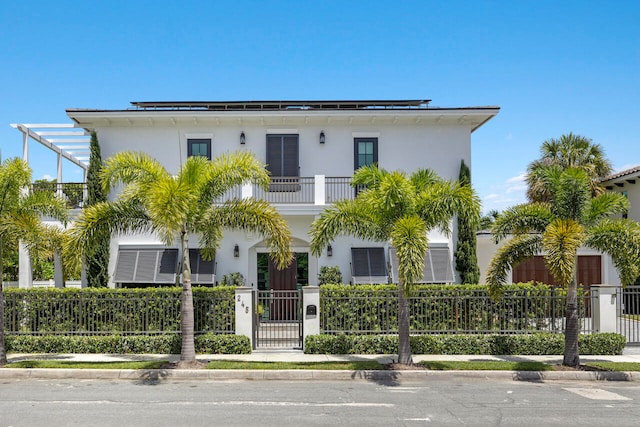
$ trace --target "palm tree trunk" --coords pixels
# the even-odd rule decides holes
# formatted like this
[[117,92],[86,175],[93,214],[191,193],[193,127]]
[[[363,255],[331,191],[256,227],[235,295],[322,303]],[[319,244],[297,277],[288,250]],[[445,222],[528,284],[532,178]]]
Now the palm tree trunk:
[[7,358],[5,344],[5,322],[4,309],[5,303],[3,289],[3,268],[2,264],[3,254],[2,249],[3,241],[0,237],[0,366],[3,366],[7,364]]
[[404,285],[400,279],[398,282],[398,323],[399,343],[398,364],[412,365],[413,363],[410,344],[410,338],[409,317],[408,302],[404,293]]
[[577,288],[576,281],[573,279],[567,288],[567,296],[565,314],[566,321],[565,330],[565,344],[563,361],[563,365],[568,366],[575,367],[580,364],[578,348],[579,320],[577,298]]
[[182,266],[182,287],[181,310],[181,332],[182,336],[180,361],[187,362],[194,362],[196,359],[195,355],[194,334],[194,320],[193,297],[191,282],[191,276],[187,233],[184,229],[181,234]]

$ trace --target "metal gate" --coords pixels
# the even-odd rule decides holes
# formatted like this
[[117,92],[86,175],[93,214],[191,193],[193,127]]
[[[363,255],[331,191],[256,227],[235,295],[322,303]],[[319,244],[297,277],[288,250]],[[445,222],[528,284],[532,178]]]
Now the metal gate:
[[617,289],[617,314],[618,318],[617,327],[617,332],[625,336],[628,344],[636,345],[640,345],[640,286],[628,286]]
[[256,349],[302,349],[303,343],[302,302],[302,290],[266,290],[264,291],[254,291],[254,305],[257,309],[254,314],[254,344]]

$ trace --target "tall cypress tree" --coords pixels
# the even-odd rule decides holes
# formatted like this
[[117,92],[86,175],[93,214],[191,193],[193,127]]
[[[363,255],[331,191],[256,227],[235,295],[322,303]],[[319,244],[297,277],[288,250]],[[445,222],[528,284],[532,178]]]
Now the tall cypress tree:
[[[458,225],[458,239],[455,253],[456,263],[456,269],[460,275],[462,283],[471,284],[478,284],[480,277],[480,271],[478,266],[476,250],[476,235],[477,227],[474,226],[474,222],[469,219],[459,215],[457,223]],[[471,177],[470,170],[462,159],[460,168],[459,181],[461,184],[471,186]]]
[[[110,235],[98,236],[91,246],[91,248],[85,255],[88,287],[106,287],[108,282],[109,249],[110,241]],[[86,205],[89,206],[106,201],[106,196],[101,183],[99,175],[103,165],[102,161],[100,148],[96,133],[92,131],[90,143],[90,159],[87,177],[87,184],[88,196]]]

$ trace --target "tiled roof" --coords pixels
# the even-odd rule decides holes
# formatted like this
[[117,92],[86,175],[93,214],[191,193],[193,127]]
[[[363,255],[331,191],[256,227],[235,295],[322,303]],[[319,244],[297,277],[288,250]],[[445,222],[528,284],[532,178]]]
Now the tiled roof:
[[640,173],[640,165],[632,168],[621,171],[600,179],[600,182],[605,182],[617,179],[626,177],[633,174]]

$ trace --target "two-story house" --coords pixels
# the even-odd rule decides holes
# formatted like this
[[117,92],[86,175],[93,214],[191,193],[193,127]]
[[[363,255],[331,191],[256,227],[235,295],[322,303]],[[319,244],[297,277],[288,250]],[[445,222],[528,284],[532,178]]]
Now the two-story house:
[[[312,222],[324,208],[341,199],[354,197],[357,190],[350,186],[350,178],[356,168],[374,163],[385,169],[411,172],[419,168],[431,168],[444,179],[457,179],[461,161],[471,165],[471,134],[499,112],[499,107],[440,108],[430,106],[428,100],[372,101],[340,101],[164,102],[133,102],[131,108],[119,110],[84,109],[68,109],[67,114],[80,131],[97,133],[103,159],[123,150],[142,151],[151,154],[170,171],[177,171],[188,156],[201,155],[211,158],[225,152],[248,150],[264,162],[272,177],[272,183],[267,191],[247,185],[238,188],[228,197],[260,197],[274,204],[289,224],[293,237],[292,248],[297,261],[285,271],[277,271],[270,262],[266,246],[259,236],[233,231],[226,232],[213,262],[204,260],[199,256],[197,236],[191,237],[194,283],[209,284],[218,281],[223,275],[238,272],[244,276],[247,285],[261,289],[292,289],[300,285],[317,284],[317,275],[321,266],[339,266],[345,282],[393,282],[395,274],[387,242],[364,241],[348,236],[339,237],[317,258],[310,253],[308,232]],[[111,246],[110,286],[132,286],[151,283],[166,284],[176,282],[179,258],[177,248],[166,248],[154,235],[129,235],[113,238]],[[424,281],[447,283],[455,282],[454,259],[455,234],[448,236],[435,231],[430,233],[430,249]],[[25,135],[23,140],[33,139],[72,158],[73,154],[56,142],[36,133],[29,133],[24,125],[16,125]]]

